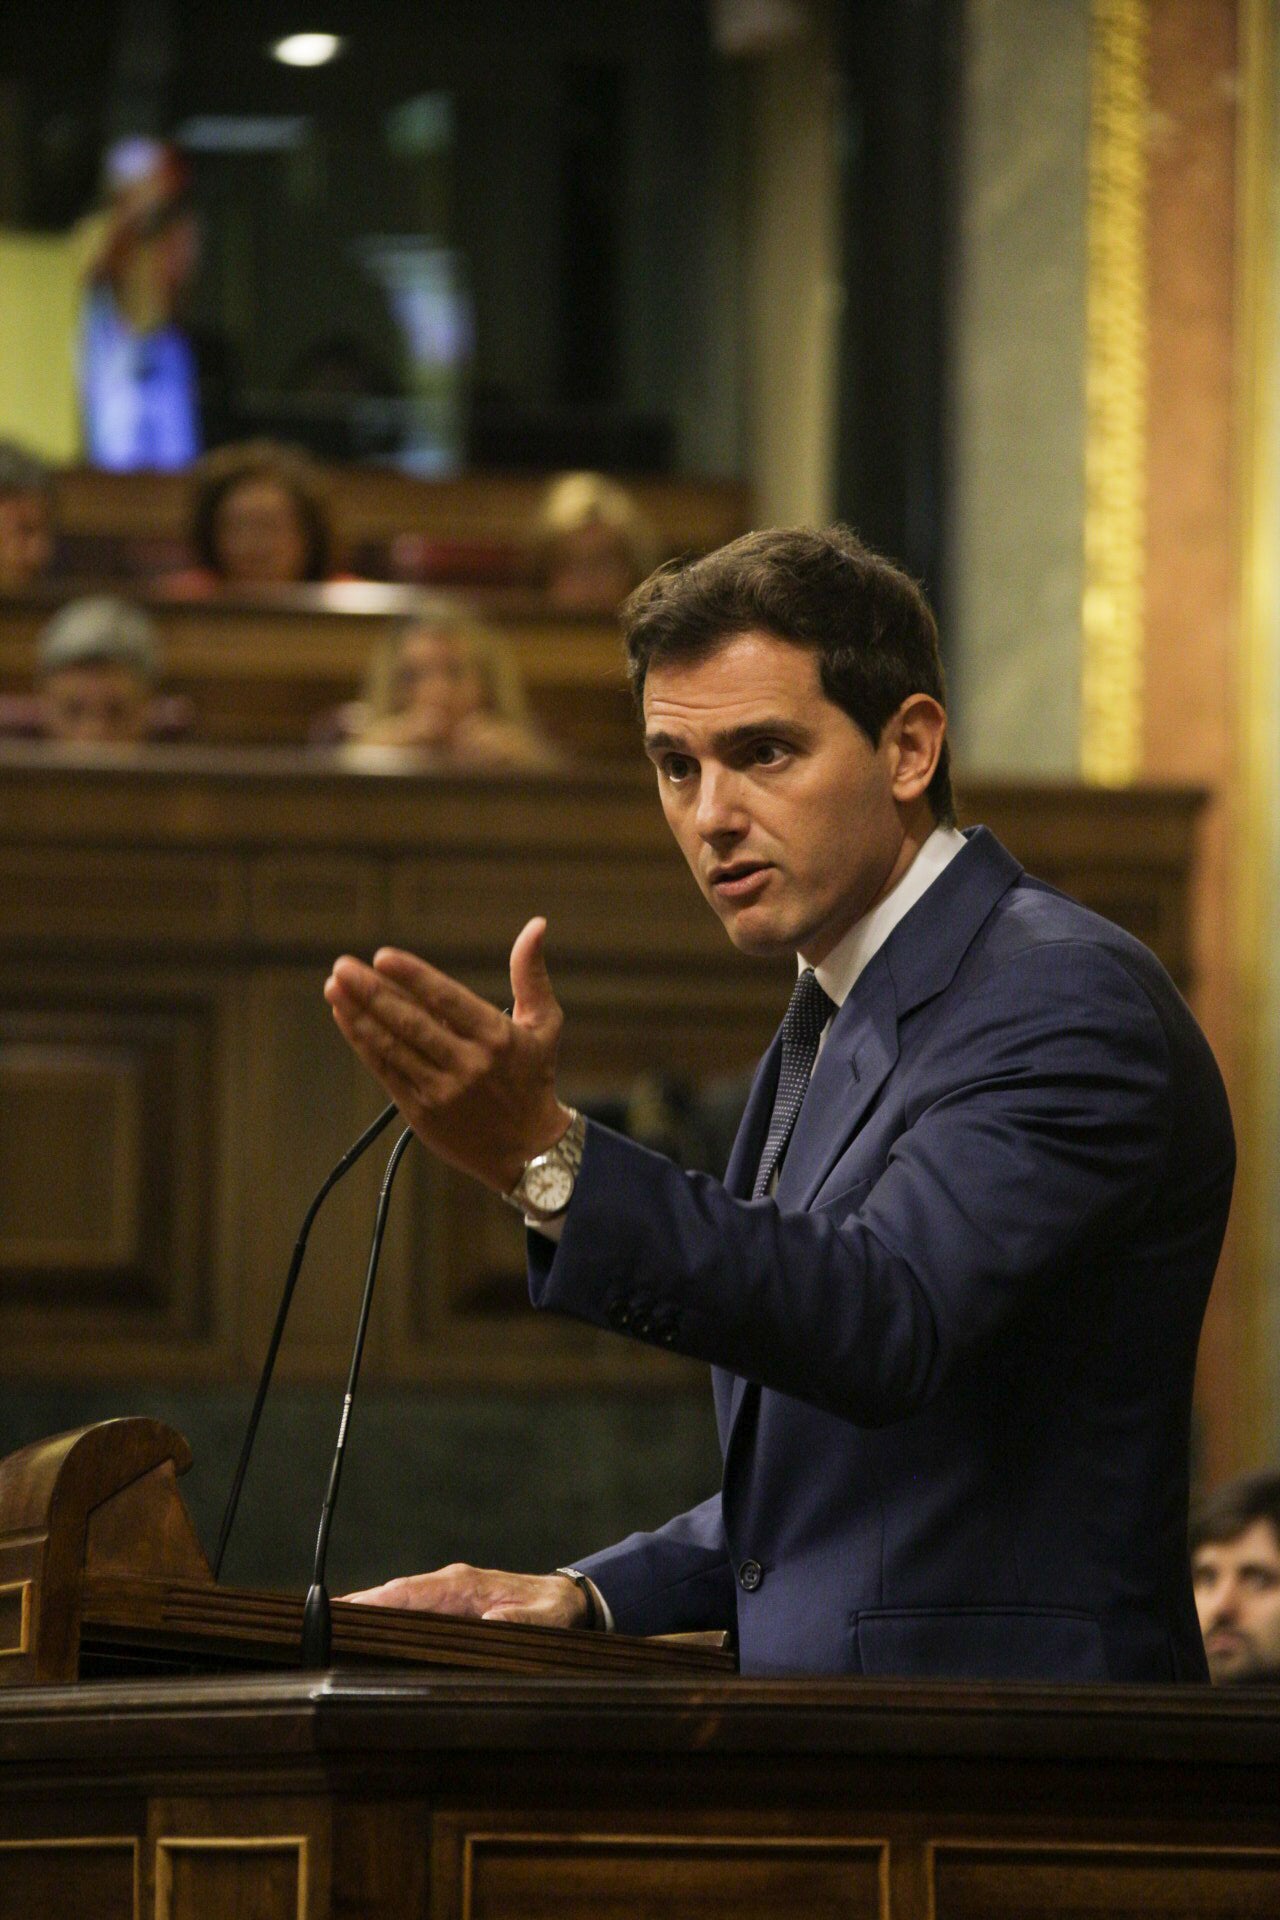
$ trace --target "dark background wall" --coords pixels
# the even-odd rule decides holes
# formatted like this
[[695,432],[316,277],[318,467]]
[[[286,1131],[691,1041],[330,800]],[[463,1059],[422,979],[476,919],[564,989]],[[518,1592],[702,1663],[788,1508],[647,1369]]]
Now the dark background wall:
[[[439,1395],[383,1390],[368,1393],[356,1403],[330,1553],[330,1589],[335,1594],[458,1559],[521,1570],[546,1570],[662,1520],[714,1493],[720,1473],[709,1396]],[[240,1584],[305,1587],[341,1408],[341,1388],[284,1388],[272,1397],[261,1430],[223,1575]],[[191,1441],[195,1463],[182,1486],[207,1552],[212,1555],[250,1404],[248,1390],[68,1384],[42,1386],[11,1379],[0,1391],[0,1457],[28,1442],[101,1419],[143,1413],[171,1422]]]

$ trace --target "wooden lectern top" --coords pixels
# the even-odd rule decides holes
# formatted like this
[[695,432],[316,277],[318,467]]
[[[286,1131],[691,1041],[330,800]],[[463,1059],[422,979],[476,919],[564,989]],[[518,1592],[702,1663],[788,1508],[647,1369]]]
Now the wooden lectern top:
[[[193,1457],[184,1436],[157,1419],[114,1419],[38,1442],[0,1461],[0,1686],[65,1683],[88,1676],[259,1670],[298,1666],[304,1597],[219,1585],[215,1580],[177,1483]],[[733,1672],[733,1654],[706,1644],[453,1618],[337,1602],[332,1607],[334,1665],[397,1664],[512,1674],[689,1675]]]

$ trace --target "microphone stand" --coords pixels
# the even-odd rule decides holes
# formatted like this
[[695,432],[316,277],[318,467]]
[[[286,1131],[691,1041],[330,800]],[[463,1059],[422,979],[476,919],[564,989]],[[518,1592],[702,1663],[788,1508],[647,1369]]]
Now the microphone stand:
[[301,1663],[304,1668],[324,1668],[330,1664],[332,1634],[330,1599],[324,1582],[328,1543],[344,1457],[354,1396],[357,1384],[392,1187],[400,1161],[413,1136],[412,1128],[405,1128],[389,1157],[378,1202],[366,1279],[336,1445],[319,1526],[311,1585],[306,1596],[301,1642]]
[[214,1580],[219,1578],[227,1545],[236,1514],[255,1439],[312,1225],[321,1206],[331,1190],[382,1133],[397,1113],[396,1105],[388,1105],[350,1147],[331,1171],[315,1196],[304,1218],[294,1249],[274,1327],[258,1386],[238,1464],[222,1520],[213,1566]]

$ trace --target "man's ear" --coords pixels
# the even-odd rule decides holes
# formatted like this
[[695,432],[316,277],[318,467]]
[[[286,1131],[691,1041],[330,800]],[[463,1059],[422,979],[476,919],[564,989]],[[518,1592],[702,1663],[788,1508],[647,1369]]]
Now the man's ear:
[[899,804],[910,805],[925,794],[936,770],[946,734],[947,720],[945,711],[939,702],[927,694],[919,693],[908,696],[888,723],[893,749],[891,760],[893,796]]

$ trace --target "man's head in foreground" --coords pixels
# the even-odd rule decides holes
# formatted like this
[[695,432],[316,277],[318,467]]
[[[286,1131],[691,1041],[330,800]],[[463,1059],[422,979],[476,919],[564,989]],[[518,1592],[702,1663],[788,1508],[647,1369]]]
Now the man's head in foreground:
[[145,738],[156,670],[155,641],[150,621],[139,609],[123,601],[105,596],[79,600],[65,605],[43,631],[38,646],[37,673],[46,734],[52,739],[83,744],[130,744]]
[[1211,1676],[1215,1684],[1280,1682],[1280,1473],[1263,1472],[1232,1481],[1204,1498],[1192,1512],[1190,1543],[1195,1598]]
[[673,562],[649,577],[622,608],[632,683],[644,713],[646,751],[656,767],[664,813],[697,879],[737,947],[760,956],[794,952],[819,965],[842,936],[897,882],[935,825],[954,822],[946,737],[945,688],[933,615],[915,582],[840,526],[823,531],[781,529],[750,534],[693,563]]
[[13,442],[0,441],[0,591],[18,591],[42,577],[49,567],[53,551],[51,476],[46,463]]

